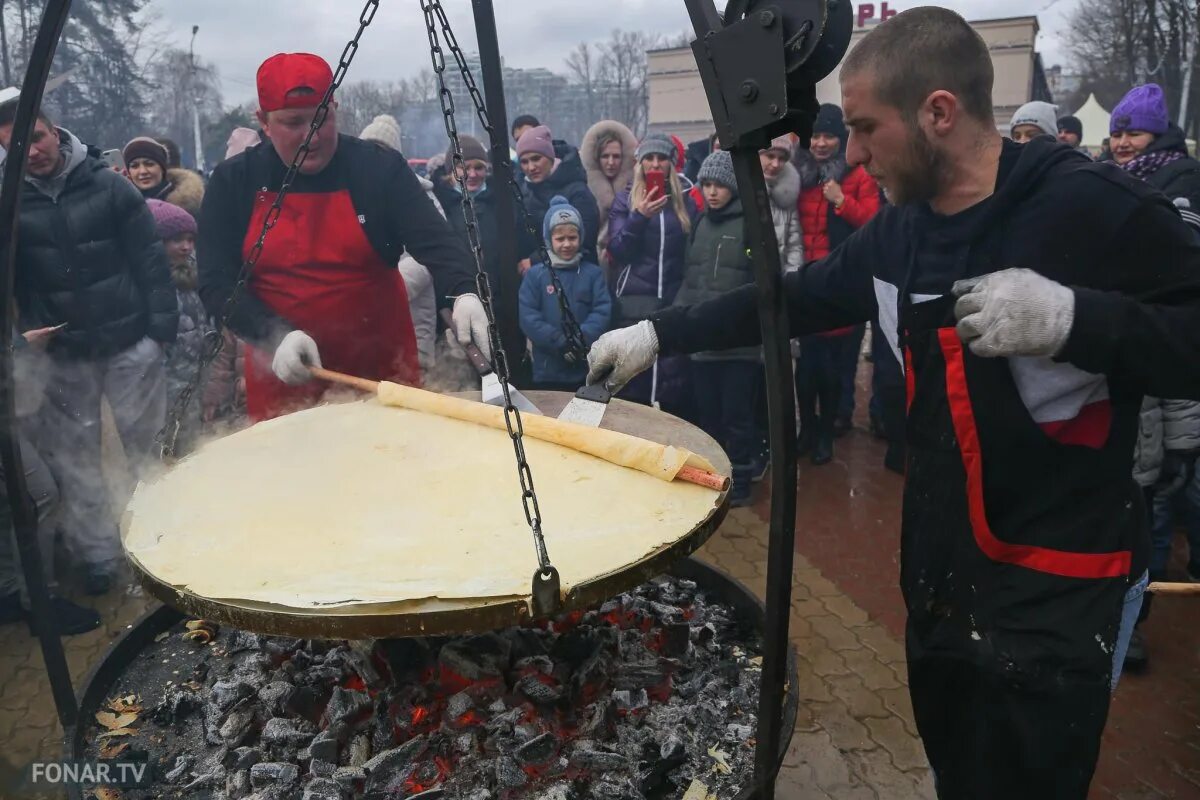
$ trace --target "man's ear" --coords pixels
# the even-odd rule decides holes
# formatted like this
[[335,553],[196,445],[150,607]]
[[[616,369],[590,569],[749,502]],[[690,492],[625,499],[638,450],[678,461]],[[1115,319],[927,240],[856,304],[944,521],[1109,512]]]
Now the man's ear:
[[256,112],[256,118],[258,121],[261,128],[266,129],[268,125],[269,114],[260,108]]
[[922,110],[933,134],[937,136],[944,136],[951,132],[957,124],[961,111],[957,97],[951,92],[944,90],[937,90],[930,94],[923,105]]

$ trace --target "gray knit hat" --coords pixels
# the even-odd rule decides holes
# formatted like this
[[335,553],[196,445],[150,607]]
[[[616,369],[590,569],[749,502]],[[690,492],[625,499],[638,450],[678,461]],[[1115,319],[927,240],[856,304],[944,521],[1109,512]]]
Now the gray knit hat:
[[714,182],[730,189],[736,194],[738,190],[736,178],[730,153],[723,150],[716,150],[705,158],[698,173],[697,182],[701,184],[706,181]]
[[1032,125],[1038,128],[1043,135],[1056,136],[1058,131],[1057,116],[1057,106],[1041,101],[1032,101],[1021,106],[1014,114],[1010,123],[1010,134],[1018,125]]
[[581,238],[585,235],[585,229],[581,214],[566,198],[559,194],[550,199],[550,207],[544,219],[543,237],[549,242],[553,230],[560,225],[572,225],[576,227]]
[[[479,140],[469,135],[459,135],[459,141],[464,161],[476,160],[485,162],[490,164],[490,158],[487,150]],[[453,162],[453,144],[447,150],[445,158],[447,163]]]
[[667,135],[662,133],[651,133],[646,136],[637,147],[635,160],[640,161],[646,157],[653,154],[661,155],[674,163],[677,153],[675,145]]

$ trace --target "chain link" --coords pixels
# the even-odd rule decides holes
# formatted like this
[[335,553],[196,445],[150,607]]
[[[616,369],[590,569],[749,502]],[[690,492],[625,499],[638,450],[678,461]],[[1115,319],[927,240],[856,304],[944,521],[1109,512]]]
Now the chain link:
[[[431,8],[427,10],[422,0],[422,7],[426,12],[427,23],[431,32],[431,50],[435,53],[434,68],[439,75],[445,70],[445,56],[440,44],[433,41],[433,22],[430,18],[430,11],[435,16],[441,28],[441,36],[455,61],[482,127],[490,139],[494,139],[495,133],[482,95],[476,83],[440,1],[430,3]],[[550,276],[557,297],[563,333],[572,354],[578,361],[586,361],[589,345],[576,318],[570,308],[566,293],[556,270],[550,269]],[[551,263],[541,229],[541,222],[534,220],[527,207],[514,173],[509,171],[509,185],[527,233],[537,245],[537,255],[541,262],[549,267]]]
[[[523,438],[524,431],[520,412],[514,405],[510,396],[508,359],[500,340],[493,307],[493,296],[488,275],[483,266],[483,255],[474,200],[465,183],[465,164],[456,123],[454,98],[445,81],[446,62],[438,32],[438,19],[442,21],[443,32],[450,29],[439,0],[420,0],[426,23],[433,69],[438,79],[440,101],[446,132],[451,144],[451,160],[448,166],[459,187],[469,244],[475,261],[477,290],[486,313],[495,373],[502,389],[506,427],[514,449],[525,517],[532,532],[540,569],[546,571],[552,569],[544,538],[540,510],[531,469],[527,461]],[[446,41],[453,52],[459,52],[450,32]]]
[[378,11],[380,0],[367,0],[360,16],[357,32],[344,49],[331,83],[318,105],[308,132],[287,170],[257,238],[241,267],[237,281],[223,307],[221,319],[217,329],[207,335],[196,373],[184,387],[169,412],[166,423],[156,437],[163,460],[173,460],[177,455],[177,441],[186,411],[204,375],[223,350],[225,339],[224,334],[237,303],[262,252],[266,237],[279,218],[286,195],[309,154],[312,139],[325,122],[336,90],[340,87],[358,50],[360,39]]

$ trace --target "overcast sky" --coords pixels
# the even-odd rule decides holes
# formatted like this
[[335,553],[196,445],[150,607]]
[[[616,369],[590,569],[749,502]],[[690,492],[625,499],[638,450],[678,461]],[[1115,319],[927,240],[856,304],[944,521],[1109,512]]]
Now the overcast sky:
[[[278,51],[312,51],[334,62],[356,28],[362,0],[206,0],[199,2],[158,0],[154,4],[162,31],[179,46],[187,47],[192,25],[201,26],[196,42],[197,54],[218,66],[227,103],[241,102],[254,98],[254,73],[262,59]],[[496,0],[501,51],[508,65],[520,67],[544,66],[559,72],[565,55],[581,41],[603,39],[614,27],[670,35],[691,29],[683,0]],[[348,80],[397,80],[430,65],[424,22],[418,0],[384,0],[371,28],[366,33]],[[1043,28],[1038,43],[1046,65],[1057,63],[1063,56],[1059,38],[1068,12],[1077,0],[943,0],[942,4],[974,19],[1038,14]],[[469,0],[443,0],[461,45],[474,50],[474,33]],[[899,10],[922,4],[916,0],[892,0],[890,6]]]

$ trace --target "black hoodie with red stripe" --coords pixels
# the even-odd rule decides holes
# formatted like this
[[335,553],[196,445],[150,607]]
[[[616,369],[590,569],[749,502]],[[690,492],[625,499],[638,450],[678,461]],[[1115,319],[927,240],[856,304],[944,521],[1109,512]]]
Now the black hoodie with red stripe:
[[[1004,142],[995,194],[962,214],[940,218],[926,206],[887,207],[828,257],[784,278],[793,336],[879,319],[882,334],[909,365],[908,465],[902,538],[902,583],[918,650],[1058,680],[1063,674],[1107,675],[1125,588],[1144,571],[1148,552],[1140,495],[1130,477],[1130,462],[1142,394],[1200,399],[1200,248],[1172,205],[1160,194],[1109,164],[1097,164],[1048,138],[1023,145]],[[954,335],[953,282],[1019,265],[1075,289],[1075,319],[1068,343],[1057,358],[986,359],[973,355]],[[701,305],[664,310],[654,320],[663,353],[692,352],[753,344],[760,339],[754,288],[750,285]]]

